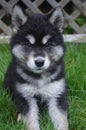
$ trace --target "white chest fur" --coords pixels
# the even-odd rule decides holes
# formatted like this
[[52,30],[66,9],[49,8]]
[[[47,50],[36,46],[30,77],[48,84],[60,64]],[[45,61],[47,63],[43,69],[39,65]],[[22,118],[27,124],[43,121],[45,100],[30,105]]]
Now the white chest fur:
[[23,84],[17,83],[16,85],[17,91],[19,91],[23,96],[27,98],[28,97],[33,97],[35,95],[41,95],[45,98],[54,97],[59,97],[59,95],[63,92],[65,88],[64,89],[65,84],[65,80],[63,79],[61,79],[61,80],[46,84],[45,86],[41,86],[39,89],[37,86],[29,85],[27,83]]

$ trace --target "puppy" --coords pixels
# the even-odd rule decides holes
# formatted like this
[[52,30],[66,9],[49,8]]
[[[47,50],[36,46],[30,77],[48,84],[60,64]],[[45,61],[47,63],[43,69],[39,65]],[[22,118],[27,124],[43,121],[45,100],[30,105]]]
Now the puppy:
[[14,7],[13,12],[12,19],[13,31],[14,33],[12,37],[10,42],[12,58],[11,63],[10,63],[5,76],[4,84],[5,88],[9,91],[16,108],[23,121],[26,125],[27,130],[40,130],[39,121],[39,105],[45,103],[45,105],[47,109],[52,122],[54,126],[55,130],[68,130],[67,111],[67,106],[66,85],[64,69],[64,58],[65,48],[63,39],[62,35],[63,23],[63,15],[61,11],[60,7],[57,7],[47,14],[35,14],[29,15],[25,14],[21,8],[18,5]]

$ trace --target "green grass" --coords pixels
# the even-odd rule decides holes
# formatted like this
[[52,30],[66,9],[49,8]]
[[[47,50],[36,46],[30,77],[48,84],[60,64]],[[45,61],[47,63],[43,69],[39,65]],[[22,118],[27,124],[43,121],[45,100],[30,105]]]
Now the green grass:
[[[67,48],[67,49],[65,57],[65,65],[66,77],[68,85],[68,96],[69,104],[68,117],[70,130],[86,130],[86,44],[84,44],[76,45],[71,43],[69,44],[70,43],[66,44]],[[6,71],[8,65],[11,57],[10,55],[9,46],[7,45],[0,45],[0,130],[24,130],[24,125],[20,122],[21,123],[16,123],[16,112],[12,103],[9,95],[3,90],[2,85],[3,80],[5,71]],[[50,120],[46,111],[43,111],[42,113],[42,117],[40,114],[40,118],[41,130],[52,130],[53,128],[53,126]]]

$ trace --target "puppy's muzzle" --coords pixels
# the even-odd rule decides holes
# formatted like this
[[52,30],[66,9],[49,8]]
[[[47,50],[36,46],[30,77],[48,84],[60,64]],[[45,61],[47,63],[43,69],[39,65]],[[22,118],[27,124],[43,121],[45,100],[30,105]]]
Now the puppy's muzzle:
[[44,65],[45,60],[44,59],[43,57],[38,57],[36,58],[35,59],[35,65],[39,68],[43,67]]

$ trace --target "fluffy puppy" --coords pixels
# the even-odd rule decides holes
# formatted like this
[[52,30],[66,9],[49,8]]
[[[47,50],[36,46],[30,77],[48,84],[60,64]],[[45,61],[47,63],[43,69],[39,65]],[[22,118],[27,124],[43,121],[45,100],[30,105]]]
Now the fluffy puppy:
[[65,48],[63,39],[62,35],[63,23],[63,15],[61,11],[60,7],[57,7],[49,13],[44,15],[42,14],[35,14],[29,15],[25,14],[19,6],[15,6],[13,10],[12,20],[13,30],[14,33],[12,37],[10,42],[12,58],[11,63],[10,63],[5,76],[4,84],[5,88],[9,90],[10,94],[18,112],[21,116],[23,120],[24,123],[26,124],[27,130],[40,130],[39,121],[39,104],[41,104],[45,103],[49,114],[55,129],[56,130],[68,130],[67,111],[67,105],[66,88],[66,84],[64,70],[64,58]]

